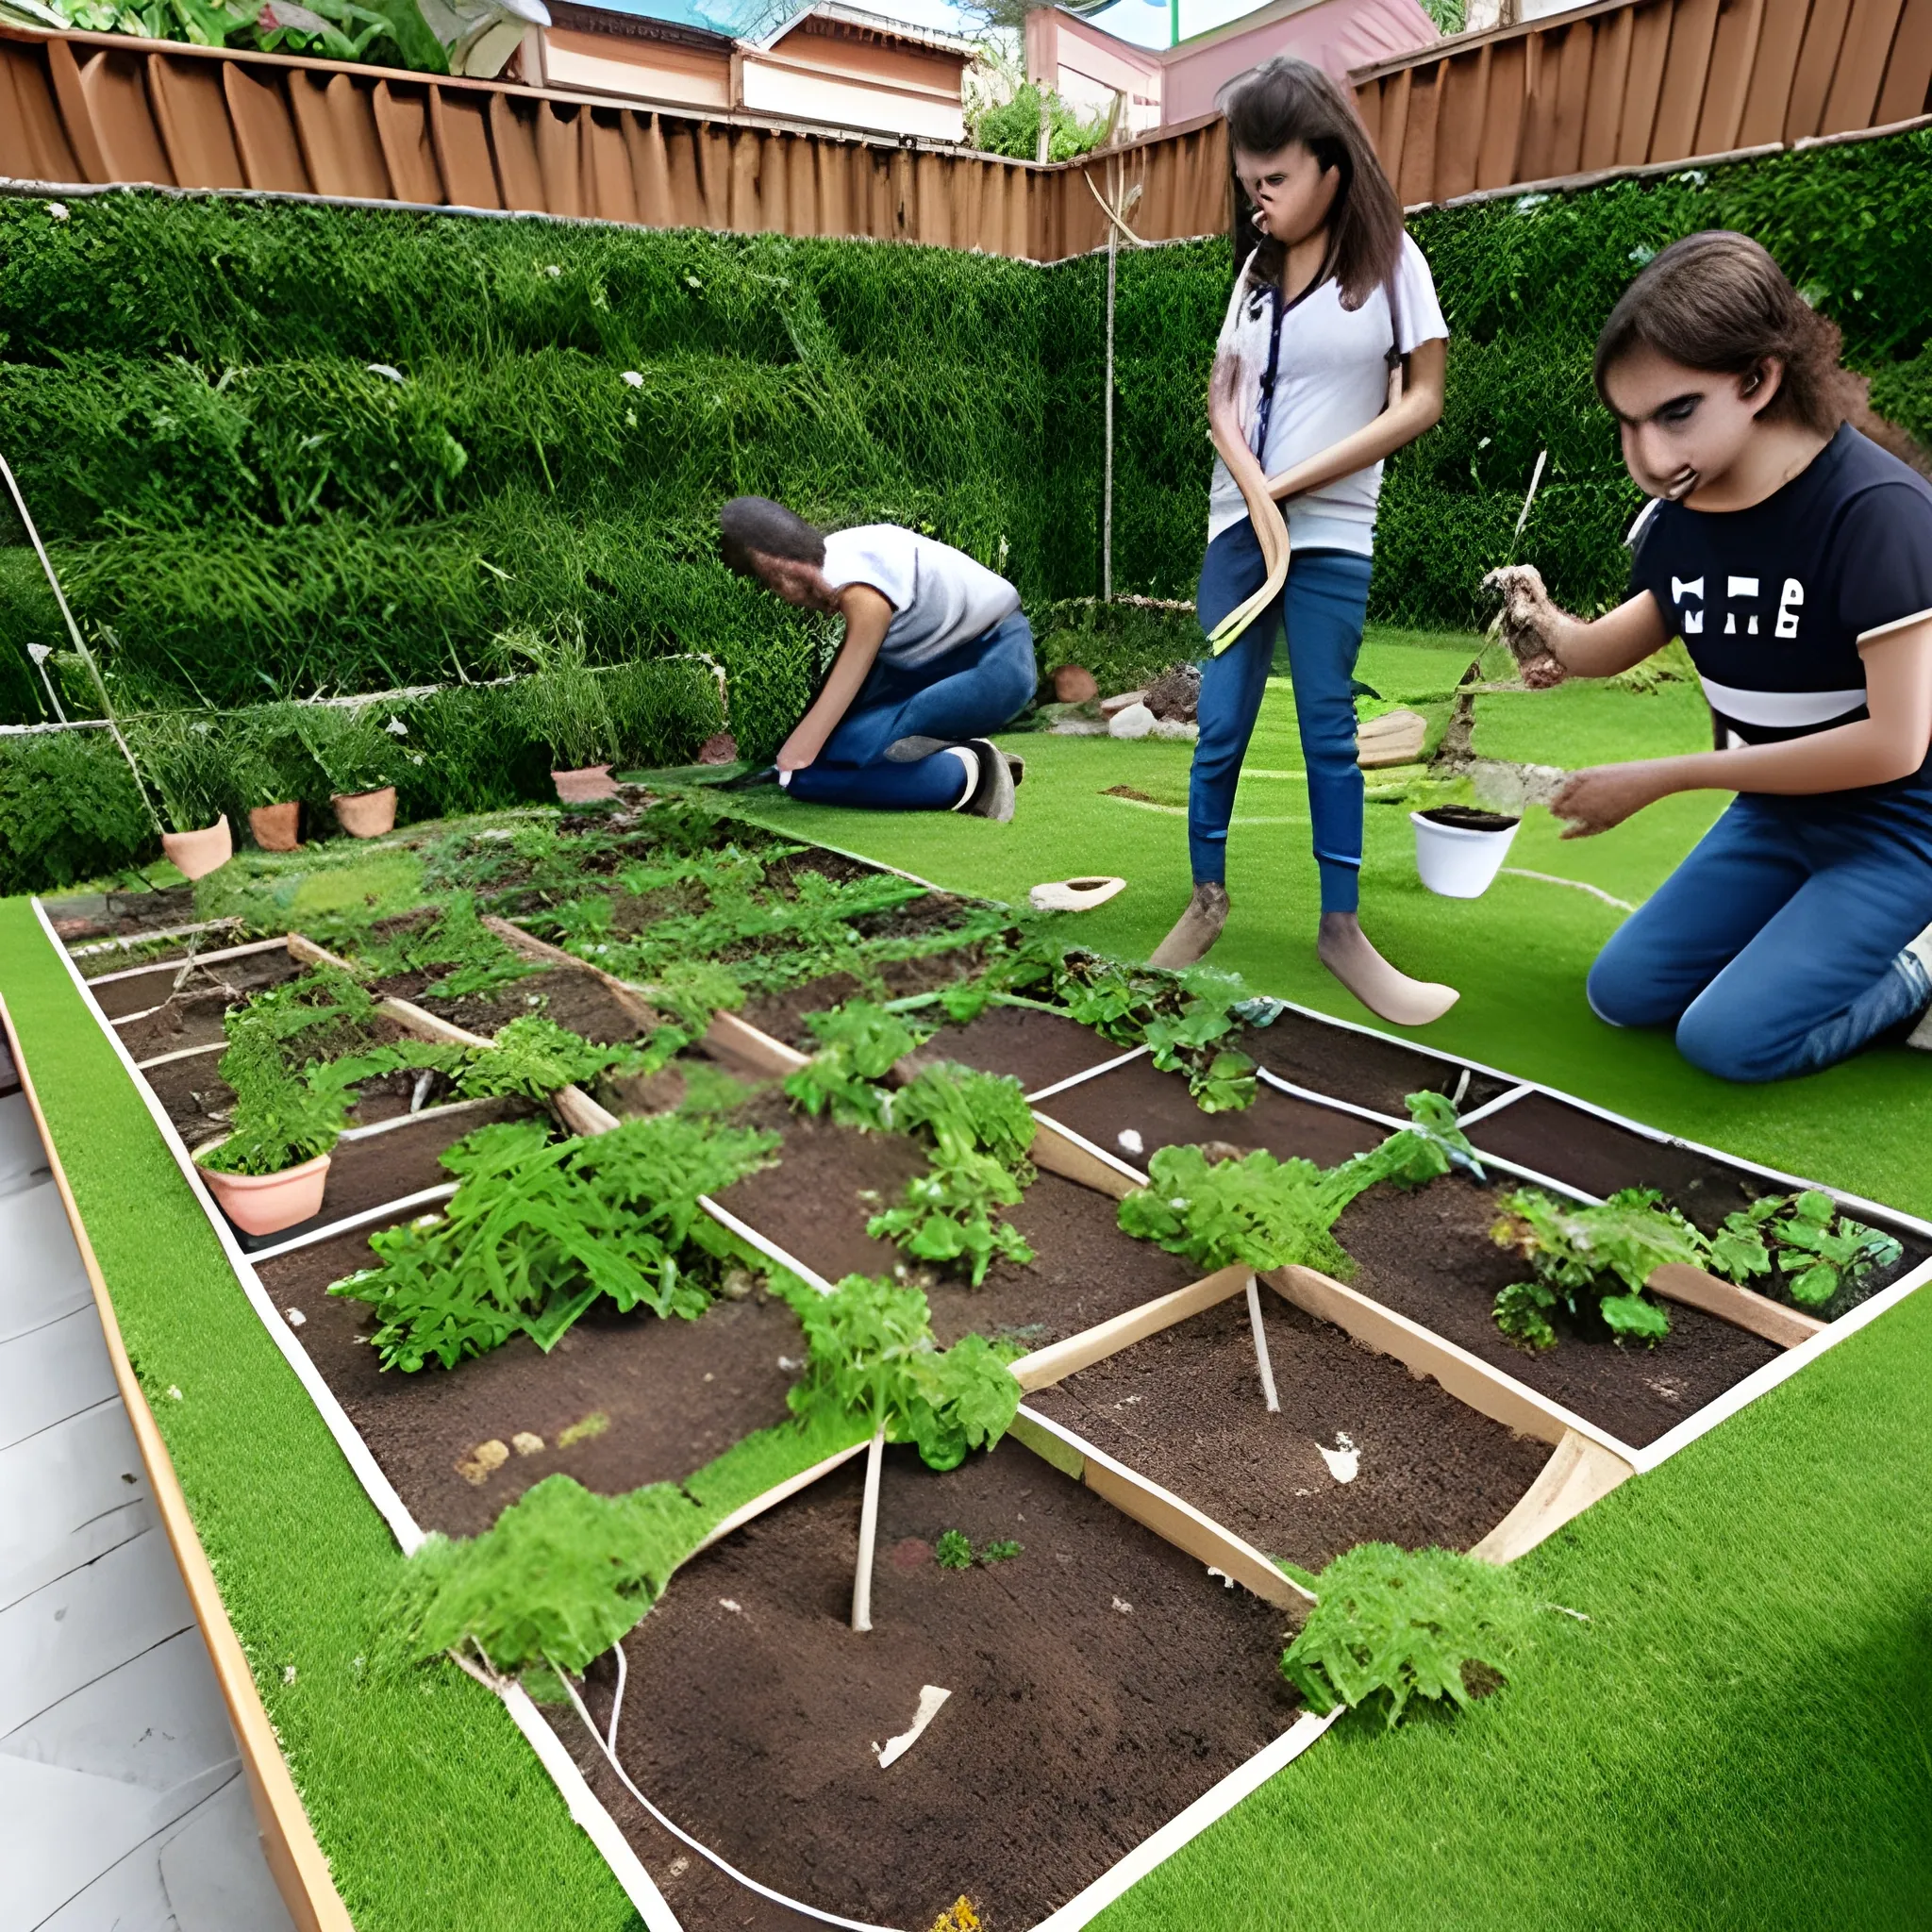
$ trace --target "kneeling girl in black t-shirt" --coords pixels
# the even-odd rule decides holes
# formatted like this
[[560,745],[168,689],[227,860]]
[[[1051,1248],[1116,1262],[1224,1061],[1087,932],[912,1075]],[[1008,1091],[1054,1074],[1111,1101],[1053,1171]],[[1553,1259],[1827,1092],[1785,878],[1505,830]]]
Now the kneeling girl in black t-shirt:
[[1597,768],[1572,775],[1553,801],[1572,838],[1602,831],[1673,792],[1720,789],[1740,794],[1694,851],[1604,947],[1588,980],[1591,1007],[1613,1025],[1675,1025],[1678,1047],[1691,1062],[1730,1080],[1763,1081],[1824,1068],[1932,1007],[1932,485],[1846,420],[1865,416],[1861,386],[1839,365],[1839,331],[1804,303],[1766,250],[1740,234],[1691,235],[1657,256],[1621,298],[1600,336],[1594,369],[1599,394],[1620,422],[1625,466],[1654,502],[1639,524],[1628,601],[1589,624],[1557,610],[1533,570],[1499,571],[1506,637],[1539,683],[1564,674],[1610,676],[1681,636],[1715,714],[1718,750]]

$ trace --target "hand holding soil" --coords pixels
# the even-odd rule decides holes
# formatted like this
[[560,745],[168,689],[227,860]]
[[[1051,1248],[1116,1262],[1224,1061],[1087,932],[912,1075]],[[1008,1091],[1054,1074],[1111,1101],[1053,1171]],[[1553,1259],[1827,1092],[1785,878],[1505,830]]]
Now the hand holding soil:
[[1554,654],[1554,637],[1563,615],[1551,598],[1537,568],[1529,565],[1508,565],[1487,574],[1481,587],[1498,593],[1503,603],[1489,633],[1505,643],[1516,659],[1524,683],[1533,690],[1549,689],[1563,681],[1568,674]]
[[1663,760],[1642,760],[1618,765],[1592,768],[1571,774],[1557,791],[1549,807],[1555,815],[1568,822],[1562,834],[1564,840],[1592,836],[1611,828],[1667,793],[1669,787],[1659,778]]

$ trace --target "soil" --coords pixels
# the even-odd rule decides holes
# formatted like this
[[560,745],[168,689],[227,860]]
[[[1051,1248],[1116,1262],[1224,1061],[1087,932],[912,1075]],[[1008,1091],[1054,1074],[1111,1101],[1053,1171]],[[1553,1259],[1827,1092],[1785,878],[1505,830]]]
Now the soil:
[[[1313,1571],[1359,1541],[1469,1549],[1500,1522],[1533,1482],[1550,1455],[1548,1444],[1520,1438],[1406,1368],[1287,1303],[1263,1286],[1261,1303],[1281,1413],[1264,1407],[1245,1296],[1238,1296],[1028,1397],[1029,1403],[1260,1548]],[[1343,1483],[1319,1452],[1352,1447],[1359,1457],[1357,1474]]]
[[[841,972],[779,991],[755,995],[741,1011],[741,1017],[770,1036],[805,1052],[814,1051],[819,1043],[804,1022],[805,1014],[824,1011],[855,997],[879,997],[852,974]],[[875,968],[889,1000],[907,998],[964,982],[979,971],[984,961],[983,948],[976,943],[912,959],[883,962]],[[921,1013],[911,1017],[929,1023],[934,1014]]]
[[[297,1336],[418,1523],[449,1535],[472,1535],[488,1527],[501,1509],[543,1477],[562,1471],[600,1493],[618,1494],[656,1481],[680,1481],[746,1435],[787,1419],[787,1392],[807,1352],[795,1319],[782,1302],[760,1294],[737,1302],[721,1301],[697,1322],[659,1318],[643,1309],[623,1316],[604,1301],[579,1320],[547,1357],[524,1337],[452,1371],[383,1372],[365,1340],[375,1317],[362,1303],[325,1292],[330,1283],[373,1262],[366,1228],[265,1263],[259,1274],[277,1307],[304,1315]],[[479,1483],[469,1481],[457,1468],[484,1441],[510,1443],[520,1432],[541,1438],[543,1446],[514,1455]],[[561,1447],[558,1434],[599,1414],[608,1425]]]
[[1290,1010],[1266,1028],[1250,1029],[1235,1042],[1260,1065],[1291,1083],[1399,1118],[1406,1118],[1405,1095],[1421,1090],[1454,1094],[1467,1074],[1467,1083],[1457,1106],[1468,1112],[1507,1091],[1509,1082],[1434,1058],[1391,1041],[1333,1024]]
[[991,1072],[1016,1076],[1031,1093],[1116,1058],[1126,1051],[1097,1031],[1065,1017],[1020,1008],[991,1006],[964,1026],[945,1026],[922,1049],[924,1057],[952,1060]]
[[[926,1269],[908,1271],[927,1294],[935,1336],[943,1346],[971,1331],[1032,1348],[1080,1331],[1189,1284],[1195,1274],[1189,1263],[1121,1232],[1113,1200],[1056,1175],[1041,1173],[1008,1217],[1036,1252],[1031,1264],[995,1263],[979,1288]],[[748,1177],[718,1196],[719,1204],[831,1282],[852,1273],[892,1276],[904,1267],[896,1247],[865,1235],[865,1221],[898,1198],[907,1181],[926,1169],[925,1151],[907,1136],[858,1133],[791,1113],[779,1097],[767,1093],[738,1116],[745,1124],[776,1128],[784,1137],[780,1166]]]
[[110,1021],[217,991],[235,1001],[296,976],[303,969],[282,949],[273,949],[207,965],[192,964],[178,990],[174,984],[185,962],[179,957],[124,979],[112,979],[91,986],[93,997]]
[[515,981],[495,992],[451,999],[426,994],[424,990],[447,974],[440,968],[393,975],[377,983],[374,989],[380,996],[402,998],[476,1034],[491,1038],[513,1019],[537,1011],[598,1045],[640,1038],[648,1028],[602,980],[590,971],[559,966]]
[[1452,828],[1481,832],[1501,832],[1508,830],[1520,824],[1520,817],[1463,807],[1446,806],[1424,810],[1420,814],[1425,821]]
[[[854,1461],[691,1563],[625,1645],[629,1674],[617,1748],[630,1776],[678,1824],[758,1881],[818,1907],[888,1925],[923,1929],[962,1894],[1000,1932],[1035,1924],[1285,1729],[1294,1706],[1276,1671],[1283,1619],[1276,1609],[1205,1577],[1204,1569],[1013,1442],[938,1477],[904,1450],[887,1452],[870,1634],[848,1629],[863,1460]],[[787,1932],[801,1923],[672,1848],[622,1790],[567,1706],[545,1711],[691,1932],[751,1926]],[[1010,1536],[1023,1554],[1000,1564],[947,1573],[929,1555],[940,1533],[956,1526],[978,1544]],[[952,1692],[923,1737],[887,1772],[873,1749],[909,1725],[924,1685]],[[607,1657],[592,1669],[587,1702],[595,1722],[608,1722],[614,1666]]]
[[[108,937],[129,938],[195,922],[192,885],[132,892],[111,891],[104,894],[70,894],[47,898],[44,903],[57,933],[71,946]],[[99,970],[112,970],[104,964]]]
[[[1205,1113],[1194,1104],[1184,1074],[1162,1073],[1146,1057],[1052,1097],[1042,1104],[1047,1116],[1142,1170],[1157,1148],[1167,1145],[1221,1142],[1245,1153],[1263,1147],[1280,1158],[1302,1157],[1328,1168],[1380,1143],[1390,1130],[1363,1119],[1259,1087],[1253,1104],[1243,1110]],[[1124,1130],[1138,1134],[1142,1146],[1138,1153],[1119,1138]]]
[[1358,1266],[1349,1285],[1379,1303],[1409,1317],[1636,1447],[1647,1445],[1783,1351],[1777,1345],[1699,1310],[1671,1303],[1669,1334],[1654,1346],[1615,1344],[1599,1324],[1581,1331],[1559,1307],[1550,1313],[1559,1340],[1554,1348],[1535,1352],[1511,1343],[1493,1324],[1492,1301],[1503,1288],[1528,1276],[1527,1265],[1489,1238],[1498,1211],[1496,1192],[1452,1176],[1413,1191],[1380,1186],[1356,1200],[1336,1224],[1335,1235]]

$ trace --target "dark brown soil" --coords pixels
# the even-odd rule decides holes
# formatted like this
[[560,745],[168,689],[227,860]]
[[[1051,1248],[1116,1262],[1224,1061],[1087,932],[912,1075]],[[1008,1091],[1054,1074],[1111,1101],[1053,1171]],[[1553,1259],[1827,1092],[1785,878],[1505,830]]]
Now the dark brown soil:
[[[561,1471],[601,1493],[617,1494],[652,1482],[681,1480],[750,1433],[787,1419],[786,1394],[807,1353],[796,1321],[782,1302],[760,1295],[717,1304],[700,1321],[662,1320],[645,1310],[622,1316],[604,1302],[580,1320],[547,1357],[524,1337],[450,1372],[432,1365],[413,1374],[382,1371],[364,1339],[374,1320],[364,1304],[325,1292],[330,1283],[373,1262],[364,1229],[263,1264],[260,1277],[278,1308],[303,1314],[297,1336],[419,1524],[453,1535],[475,1534],[535,1482]],[[541,1438],[543,1447],[513,1455],[478,1485],[456,1468],[491,1439],[508,1446],[520,1432]],[[598,1414],[608,1425],[568,1446],[558,1447],[558,1434]]]
[[1400,1118],[1406,1118],[1405,1095],[1421,1090],[1454,1094],[1466,1072],[1469,1079],[1458,1105],[1467,1112],[1507,1091],[1507,1083],[1493,1076],[1439,1059],[1391,1041],[1289,1010],[1266,1028],[1249,1029],[1237,1043],[1260,1065],[1293,1084]]
[[1337,1223],[1335,1234],[1358,1266],[1350,1285],[1383,1305],[1404,1313],[1631,1444],[1643,1447],[1781,1352],[1777,1345],[1696,1309],[1670,1304],[1671,1333],[1653,1347],[1611,1342],[1604,1330],[1581,1333],[1559,1309],[1551,1316],[1560,1340],[1552,1349],[1533,1352],[1514,1345],[1494,1326],[1491,1310],[1498,1291],[1527,1276],[1525,1264],[1489,1239],[1498,1212],[1495,1194],[1457,1177],[1407,1192],[1384,1185],[1358,1198]]
[[[1206,1577],[1203,1568],[1011,1442],[943,1477],[923,1470],[908,1451],[888,1452],[870,1634],[848,1629],[862,1462],[855,1461],[690,1564],[631,1639],[619,1754],[634,1782],[684,1828],[758,1881],[824,1909],[919,1932],[963,1892],[991,1926],[1019,1932],[1075,1892],[1285,1728],[1293,1707],[1276,1671],[1284,1621],[1277,1610]],[[691,1858],[680,1866],[612,1777],[568,1707],[545,1709],[691,1932],[800,1924]],[[928,1552],[944,1529],[1022,1542],[1018,1558],[957,1574],[941,1570]],[[924,1736],[890,1770],[880,1771],[873,1748],[908,1727],[925,1684],[952,1692]],[[594,1667],[589,1705],[597,1722],[608,1719],[612,1665]]]
[[129,977],[93,984],[91,991],[109,1021],[219,991],[231,1001],[244,998],[263,989],[286,981],[304,970],[281,948],[207,965],[192,964],[178,990],[174,984],[185,962],[178,958]]
[[444,1020],[490,1038],[512,1020],[538,1011],[596,1044],[608,1044],[640,1037],[647,1028],[602,980],[590,972],[560,966],[513,982],[492,993],[448,999],[428,994],[424,990],[444,976],[442,968],[394,975],[380,982],[374,989],[379,995],[404,998]]
[[1485,832],[1500,832],[1508,830],[1520,824],[1520,817],[1463,807],[1448,806],[1425,810],[1420,814],[1426,821],[1451,828]]
[[[1504,1518],[1531,1484],[1550,1455],[1547,1444],[1518,1438],[1394,1360],[1354,1342],[1342,1330],[1309,1316],[1263,1287],[1261,1299],[1281,1413],[1264,1408],[1245,1296],[1237,1297],[1029,1397],[1029,1402],[1131,1468],[1184,1498],[1260,1549],[1314,1571],[1359,1541],[1468,1549]],[[1331,1471],[1317,1446],[1357,1451],[1359,1471],[1344,1484]]]
[[[1189,1284],[1195,1273],[1181,1259],[1120,1232],[1113,1200],[1053,1174],[1041,1174],[1007,1216],[1036,1251],[1031,1264],[996,1263],[979,1288],[921,1269],[914,1275],[927,1294],[935,1335],[943,1346],[968,1332],[1011,1339],[1029,1348],[1077,1332]],[[865,1221],[897,1199],[908,1180],[925,1170],[925,1154],[910,1138],[859,1133],[792,1114],[768,1093],[741,1116],[749,1124],[775,1128],[785,1137],[779,1166],[751,1176],[718,1196],[721,1205],[829,1281],[852,1273],[892,1276],[903,1265],[896,1247],[865,1235]]]
[[1125,1050],[1096,1031],[1065,1017],[1017,1008],[993,1006],[964,1026],[945,1026],[923,1049],[924,1055],[1019,1078],[1032,1092],[1120,1057]]
[[223,1019],[234,997],[225,990],[211,988],[197,991],[185,991],[170,998],[158,1009],[113,1028],[137,1062],[185,1048],[225,1041]]
[[[1245,1152],[1263,1147],[1281,1159],[1298,1156],[1328,1168],[1380,1143],[1389,1130],[1372,1122],[1260,1087],[1248,1109],[1204,1113],[1192,1100],[1185,1075],[1162,1073],[1145,1057],[1115,1071],[1055,1095],[1041,1104],[1050,1118],[1142,1170],[1158,1146],[1221,1141]],[[1142,1149],[1137,1153],[1119,1138],[1124,1130],[1139,1135]]]

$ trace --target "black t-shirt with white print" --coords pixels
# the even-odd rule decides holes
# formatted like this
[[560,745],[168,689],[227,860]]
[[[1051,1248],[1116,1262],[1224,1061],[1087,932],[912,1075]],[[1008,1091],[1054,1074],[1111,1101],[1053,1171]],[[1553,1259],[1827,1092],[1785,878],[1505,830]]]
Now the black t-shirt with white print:
[[[1655,503],[1636,536],[1630,592],[1650,591],[1671,633],[1681,636],[1701,677],[1723,744],[1756,744],[1797,738],[1866,717],[1865,672],[1858,644],[1932,614],[1932,484],[1847,424],[1804,471],[1758,505],[1732,512],[1704,512],[1672,502]],[[1817,796],[1820,807],[1907,791],[1932,800],[1932,757],[1916,774],[1887,786]]]

